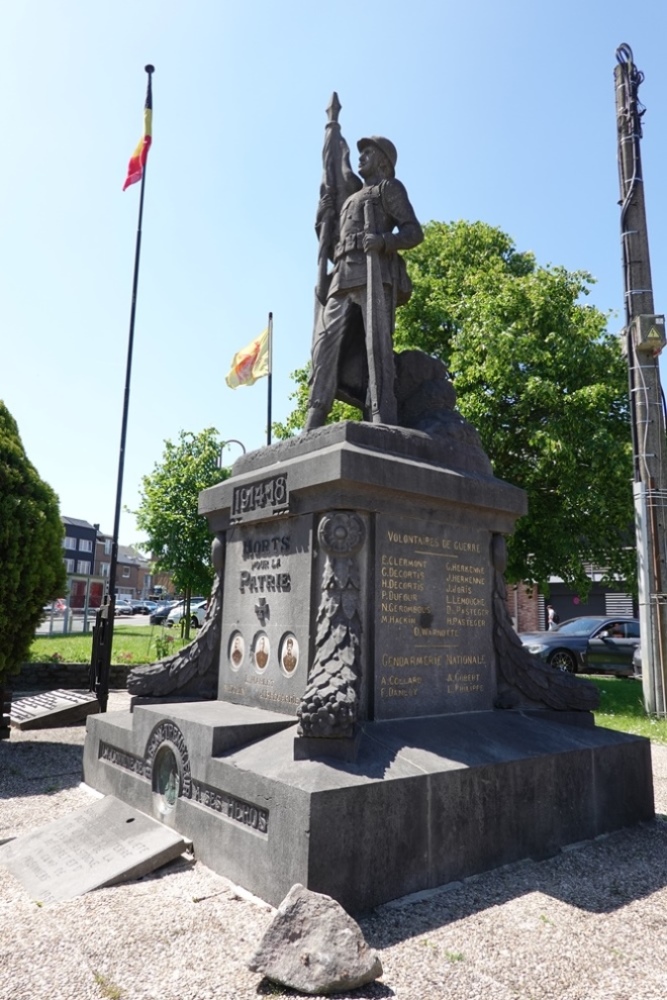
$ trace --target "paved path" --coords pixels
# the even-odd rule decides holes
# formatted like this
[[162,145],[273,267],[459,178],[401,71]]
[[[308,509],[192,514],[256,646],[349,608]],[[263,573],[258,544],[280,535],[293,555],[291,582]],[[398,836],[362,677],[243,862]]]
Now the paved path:
[[[663,1000],[667,995],[667,747],[653,746],[656,809],[663,819],[564,851],[548,861],[519,863],[422,896],[383,907],[361,921],[367,940],[380,951],[384,970],[382,980],[349,996],[409,1000]],[[254,1000],[259,995],[293,996],[248,971],[245,965],[271,916],[270,910],[200,864],[181,859],[152,876],[47,908],[38,907],[10,875],[0,868],[0,1000],[242,1000]],[[89,804],[91,794],[79,785],[84,727],[12,734],[11,741],[0,742],[0,841]],[[126,692],[111,692],[110,711],[127,706]]]

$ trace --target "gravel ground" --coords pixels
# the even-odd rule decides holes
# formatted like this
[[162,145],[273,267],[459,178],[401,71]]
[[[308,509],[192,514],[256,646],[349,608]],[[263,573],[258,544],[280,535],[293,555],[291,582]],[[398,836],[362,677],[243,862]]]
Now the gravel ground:
[[[381,981],[340,997],[450,1000],[665,1000],[667,987],[667,746],[652,746],[657,821],[590,842],[538,863],[527,861],[383,907],[360,921],[368,942],[380,952],[384,970]],[[246,964],[269,921],[273,910],[200,864],[182,858],[152,876],[45,908],[36,906],[16,880],[0,867],[0,1000],[245,1000],[259,996],[296,996],[248,971]],[[91,793],[79,784],[85,727],[12,733],[11,740],[0,742],[0,842],[91,803]],[[127,703],[126,692],[111,692],[109,710],[123,709]]]

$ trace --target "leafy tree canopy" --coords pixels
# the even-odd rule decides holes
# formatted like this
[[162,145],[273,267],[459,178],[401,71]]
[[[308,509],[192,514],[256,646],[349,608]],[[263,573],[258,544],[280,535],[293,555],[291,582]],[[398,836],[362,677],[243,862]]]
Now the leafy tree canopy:
[[210,560],[211,534],[206,519],[198,513],[198,498],[201,491],[227,478],[230,470],[217,468],[222,443],[215,428],[208,428],[197,434],[181,430],[178,442],[166,441],[161,463],[156,463],[152,473],[143,477],[140,494],[141,500],[136,516],[138,527],[147,534],[147,541],[141,546],[155,557],[156,569],[171,572],[176,590],[187,594],[196,593],[209,594],[212,585],[213,571]]
[[[272,430],[276,438],[284,440],[291,437],[300,432],[305,424],[309,391],[308,381],[310,372],[310,361],[305,366],[292,372],[291,376],[295,383],[295,388],[288,398],[295,400],[295,409],[287,416],[285,423],[277,422],[272,425]],[[361,411],[354,407],[339,400],[335,400],[326,422],[330,424],[339,422],[343,420],[360,420],[362,416]]]
[[19,670],[26,659],[46,602],[65,593],[66,575],[62,549],[63,529],[57,496],[48,484],[44,482],[26,456],[16,423],[4,404],[0,400],[0,567],[0,683]]
[[[414,288],[412,299],[396,313],[395,349],[417,348],[441,359],[449,368],[457,393],[459,410],[477,429],[497,476],[528,491],[529,514],[520,520],[509,544],[508,580],[536,582],[547,593],[549,576],[559,576],[584,597],[590,585],[585,566],[592,563],[605,568],[610,582],[617,576],[634,586],[636,568],[632,522],[632,453],[627,390],[627,370],[617,338],[607,331],[608,316],[584,301],[594,279],[584,271],[570,272],[559,266],[539,266],[532,254],[517,252],[509,236],[485,223],[460,221],[451,223],[430,222],[425,228],[425,242],[405,254]],[[295,372],[297,408],[276,432],[284,436],[303,426],[307,399],[307,368]]]

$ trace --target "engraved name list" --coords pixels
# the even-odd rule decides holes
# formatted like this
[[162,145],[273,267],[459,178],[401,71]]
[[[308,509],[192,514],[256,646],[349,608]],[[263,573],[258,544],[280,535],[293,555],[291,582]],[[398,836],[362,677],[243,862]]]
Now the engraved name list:
[[491,621],[491,573],[489,563],[488,533],[467,531],[455,526],[378,517],[376,559],[376,619],[375,714],[378,719],[486,709],[490,707],[494,696]]

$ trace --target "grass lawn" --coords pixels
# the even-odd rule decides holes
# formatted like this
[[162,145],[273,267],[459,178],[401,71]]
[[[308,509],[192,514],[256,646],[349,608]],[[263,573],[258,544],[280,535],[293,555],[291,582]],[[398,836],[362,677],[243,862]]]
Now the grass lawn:
[[[180,629],[166,629],[161,626],[132,626],[115,624],[112,648],[112,662],[116,664],[139,664],[153,662],[161,657],[155,641],[165,637],[171,640],[166,654],[178,651],[185,643],[180,636]],[[37,662],[46,662],[54,658],[69,663],[90,663],[92,648],[92,634],[73,634],[63,636],[55,635],[34,638],[30,652],[31,660]],[[191,631],[191,641],[196,634]]]
[[643,702],[643,693],[641,680],[608,676],[591,678],[601,692],[600,709],[594,713],[597,725],[647,737],[657,743],[667,744],[667,720],[647,716]]

